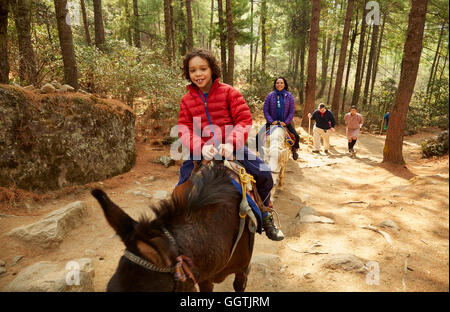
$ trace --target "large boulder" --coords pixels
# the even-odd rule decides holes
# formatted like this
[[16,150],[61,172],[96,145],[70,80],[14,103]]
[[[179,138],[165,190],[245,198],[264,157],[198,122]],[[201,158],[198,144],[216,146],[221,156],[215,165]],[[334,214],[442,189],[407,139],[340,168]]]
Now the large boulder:
[[7,85],[0,85],[0,186],[9,186],[13,184],[20,188],[32,191],[45,191],[78,184],[84,184],[94,181],[103,180],[130,170],[135,163],[136,153],[134,142],[134,132],[135,116],[129,107],[117,101],[99,99],[93,96],[76,93],[41,95],[25,91],[20,88]]
[[55,263],[47,261],[42,261],[34,264],[26,268],[19,273],[16,278],[5,287],[2,291],[9,292],[83,292],[94,291],[94,276],[95,274],[91,258],[82,258],[74,261],[70,261],[66,263]]
[[45,248],[57,246],[64,238],[68,232],[82,224],[85,216],[87,215],[87,206],[85,202],[77,201],[50,213],[40,220],[38,222],[16,228],[9,232],[8,235],[17,239]]

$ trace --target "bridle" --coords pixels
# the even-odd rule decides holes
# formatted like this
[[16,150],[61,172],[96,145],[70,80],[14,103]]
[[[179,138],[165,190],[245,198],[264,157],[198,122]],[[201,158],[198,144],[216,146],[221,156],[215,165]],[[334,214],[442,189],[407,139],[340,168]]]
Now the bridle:
[[[148,270],[161,273],[170,273],[174,274],[174,278],[177,283],[178,281],[185,282],[189,278],[194,282],[194,286],[197,283],[191,269],[193,267],[193,263],[191,259],[181,254],[176,258],[177,263],[173,266],[160,267],[143,258],[138,256],[134,254],[128,250],[125,250],[123,256],[125,258],[131,262],[140,266]],[[179,251],[180,249],[173,235],[164,227],[162,227],[162,231],[167,237],[173,246]]]

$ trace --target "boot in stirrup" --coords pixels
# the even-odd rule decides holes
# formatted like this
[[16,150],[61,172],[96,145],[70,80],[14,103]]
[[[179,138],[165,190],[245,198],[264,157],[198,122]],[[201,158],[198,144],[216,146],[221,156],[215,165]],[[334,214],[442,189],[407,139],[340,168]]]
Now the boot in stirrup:
[[267,213],[269,214],[263,219],[263,225],[262,225],[265,231],[268,238],[275,241],[280,241],[284,239],[284,235],[281,230],[277,228],[273,221],[273,217],[271,213]]

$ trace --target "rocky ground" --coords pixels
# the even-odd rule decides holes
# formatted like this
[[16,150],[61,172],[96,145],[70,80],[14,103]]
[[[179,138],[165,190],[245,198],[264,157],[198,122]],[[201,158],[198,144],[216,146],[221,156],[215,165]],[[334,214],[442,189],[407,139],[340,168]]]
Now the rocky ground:
[[[448,156],[429,159],[421,159],[420,143],[438,132],[432,129],[405,138],[404,153],[407,165],[402,167],[381,164],[385,136],[362,133],[356,145],[357,155],[353,159],[346,154],[345,128],[339,128],[331,138],[331,154],[311,154],[311,145],[304,141],[297,161],[289,160],[286,178],[286,188],[276,192],[275,205],[286,239],[280,242],[272,242],[263,235],[257,235],[247,291],[301,292],[306,291],[449,291],[449,177]],[[154,161],[170,153],[167,146],[138,142],[136,166],[129,172],[88,186],[40,203],[28,204],[26,208],[14,208],[0,210],[0,291],[29,290],[84,291],[104,291],[125,247],[107,223],[97,202],[89,193],[89,188],[95,185],[103,188],[115,202],[134,218],[148,211],[147,206],[170,194],[178,179],[179,162],[167,167]],[[67,285],[67,279],[71,280],[74,259],[79,266],[82,287]],[[232,291],[233,276],[229,276],[222,284],[215,286],[215,291]],[[307,134],[301,128],[301,136],[307,139]]]

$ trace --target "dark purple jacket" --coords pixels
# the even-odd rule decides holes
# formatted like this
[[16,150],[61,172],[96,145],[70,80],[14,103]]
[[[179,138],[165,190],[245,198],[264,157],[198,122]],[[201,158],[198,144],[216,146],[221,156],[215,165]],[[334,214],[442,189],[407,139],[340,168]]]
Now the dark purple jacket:
[[[265,100],[264,107],[264,113],[267,123],[272,123],[276,118],[276,102],[277,104],[276,96],[276,92],[272,90],[267,96]],[[279,120],[287,124],[291,123],[294,116],[295,107],[294,98],[292,94],[288,90],[285,93],[284,106],[285,104],[284,113],[284,120]]]

